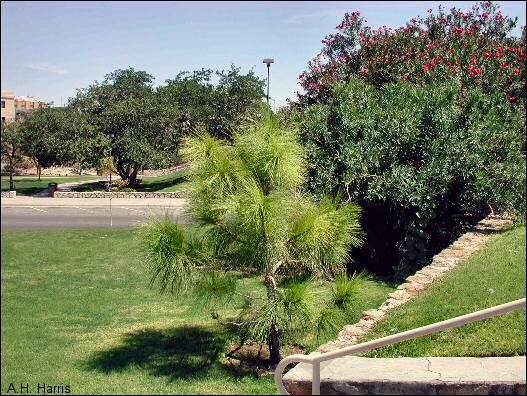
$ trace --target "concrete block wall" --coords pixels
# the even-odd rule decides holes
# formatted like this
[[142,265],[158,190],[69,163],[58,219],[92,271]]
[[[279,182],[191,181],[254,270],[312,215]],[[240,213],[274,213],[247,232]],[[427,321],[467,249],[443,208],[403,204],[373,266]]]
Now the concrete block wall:
[[1,198],[12,198],[16,197],[16,191],[2,191],[1,194]]
[[98,191],[94,192],[62,192],[58,191],[54,193],[54,198],[123,198],[139,199],[146,198],[181,198],[185,197],[185,191],[167,192],[102,192]]

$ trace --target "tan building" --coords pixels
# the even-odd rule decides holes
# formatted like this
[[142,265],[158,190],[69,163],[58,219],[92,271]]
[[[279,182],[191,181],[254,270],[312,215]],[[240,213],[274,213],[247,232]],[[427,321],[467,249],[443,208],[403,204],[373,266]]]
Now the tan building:
[[15,104],[15,108],[18,110],[29,110],[33,109],[44,108],[46,107],[46,103],[38,100],[31,96],[17,96],[14,98]]
[[11,122],[15,120],[15,113],[16,115],[15,106],[15,94],[11,91],[7,91],[1,90],[1,116],[2,122]]

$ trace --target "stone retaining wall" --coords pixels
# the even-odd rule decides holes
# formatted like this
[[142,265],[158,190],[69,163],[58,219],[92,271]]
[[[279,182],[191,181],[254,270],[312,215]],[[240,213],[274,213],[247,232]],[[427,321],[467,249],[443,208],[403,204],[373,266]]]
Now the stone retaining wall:
[[466,233],[434,257],[432,263],[418,271],[413,275],[408,277],[394,292],[389,294],[388,299],[377,309],[371,309],[362,313],[362,317],[358,323],[345,326],[338,336],[336,340],[320,346],[316,351],[321,352],[327,352],[339,349],[355,344],[357,340],[375,325],[377,321],[381,320],[388,311],[406,302],[419,292],[427,287],[436,279],[440,277],[445,273],[456,266],[458,262],[467,258],[485,244],[490,234],[500,231],[511,224],[511,219],[502,217],[490,216],[480,221],[471,231]]
[[177,171],[183,169],[189,168],[189,164],[185,163],[186,164],[179,164],[179,165],[164,169],[156,170],[147,170],[145,169],[141,176],[156,177],[168,175]]
[[16,197],[16,191],[2,191],[1,194],[1,198],[12,198]]
[[54,194],[54,198],[111,198],[130,198],[134,199],[135,198],[139,199],[148,198],[181,198],[185,197],[185,191],[167,192],[64,192],[56,191]]

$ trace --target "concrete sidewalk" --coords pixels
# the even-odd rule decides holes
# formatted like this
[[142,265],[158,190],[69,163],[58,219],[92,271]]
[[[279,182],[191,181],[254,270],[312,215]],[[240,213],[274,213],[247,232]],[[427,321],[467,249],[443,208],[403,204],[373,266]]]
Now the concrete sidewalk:
[[[83,181],[63,183],[59,183],[57,186],[57,191],[62,192],[66,192],[71,191],[72,188],[75,187],[86,184],[94,183],[103,181],[107,181],[106,180],[105,178],[101,178],[97,179],[94,179]],[[48,197],[49,195],[49,191],[47,188],[37,193],[32,195],[34,197]]]
[[[404,395],[453,395],[526,394],[526,356],[510,357],[491,357],[487,358],[465,357],[384,358],[368,358],[352,356],[348,356],[321,363],[321,394]],[[301,363],[284,375],[284,383],[290,394],[311,394],[311,379],[312,369],[310,364]]]
[[186,205],[187,200],[183,198],[143,198],[139,199],[135,198],[112,198],[111,200],[107,198],[64,198],[36,197],[18,196],[14,198],[2,198],[1,203],[1,207],[33,206],[34,207],[61,207],[98,206],[98,207],[111,205],[148,207],[149,206],[172,207],[181,207]]

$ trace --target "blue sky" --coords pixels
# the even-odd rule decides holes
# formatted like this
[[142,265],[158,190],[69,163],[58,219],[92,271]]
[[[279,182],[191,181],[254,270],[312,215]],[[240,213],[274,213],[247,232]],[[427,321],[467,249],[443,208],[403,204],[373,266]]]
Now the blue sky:
[[[297,88],[297,75],[305,69],[308,60],[320,51],[324,36],[333,32],[345,12],[358,11],[367,18],[369,25],[373,27],[384,25],[395,27],[418,15],[425,16],[428,7],[436,10],[439,5],[468,9],[475,3],[467,1],[441,2],[204,2],[17,2],[3,1],[1,12],[1,89],[11,89],[18,95],[30,95],[59,105],[75,94],[76,88],[86,87],[114,69],[131,67],[151,72],[159,85],[181,71],[205,68],[226,69],[233,63],[245,72],[252,68],[262,77],[266,76],[266,67],[262,62],[263,57],[273,57],[277,62],[271,66],[270,89],[274,107],[284,104]],[[520,27],[525,25],[525,1],[498,2],[504,15],[520,17],[515,35],[520,35]]]

